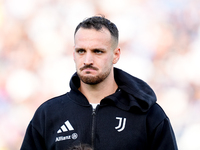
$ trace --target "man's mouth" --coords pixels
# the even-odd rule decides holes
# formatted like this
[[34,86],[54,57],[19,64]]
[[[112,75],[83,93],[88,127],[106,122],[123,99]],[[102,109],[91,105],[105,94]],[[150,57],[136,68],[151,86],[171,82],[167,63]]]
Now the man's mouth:
[[87,65],[80,68],[81,71],[86,70],[86,71],[95,70],[97,71],[99,69],[90,65]]

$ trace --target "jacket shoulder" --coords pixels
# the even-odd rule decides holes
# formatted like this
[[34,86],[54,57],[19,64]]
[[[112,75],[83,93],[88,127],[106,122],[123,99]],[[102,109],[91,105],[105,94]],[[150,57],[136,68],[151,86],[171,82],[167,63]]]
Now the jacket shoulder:
[[32,127],[33,127],[40,132],[41,132],[45,131],[43,129],[46,121],[52,120],[52,119],[56,117],[57,113],[54,112],[62,111],[62,109],[61,109],[64,104],[65,106],[68,98],[67,93],[62,95],[61,95],[50,99],[46,101],[39,106],[35,112],[33,117],[30,123],[31,123]]
[[149,110],[147,114],[147,119],[146,117],[147,121],[147,123],[150,127],[151,125],[151,128],[156,128],[156,126],[158,126],[164,119],[168,119],[167,115],[166,114],[162,108],[159,104],[155,103]]
[[39,119],[40,120],[44,120],[45,117],[50,116],[54,116],[54,112],[60,111],[62,107],[60,106],[66,105],[66,102],[68,102],[68,98],[67,93],[62,95],[61,95],[50,99],[46,101],[39,106],[35,112],[35,113],[32,120],[34,123],[34,121]]
[[52,109],[54,107],[58,106],[59,104],[59,106],[66,102],[68,98],[67,93],[59,96],[57,96],[52,98],[46,101],[39,106],[36,112],[39,111],[48,109]]
[[148,112],[148,117],[155,117],[156,115],[157,119],[163,119],[167,117],[167,116],[162,107],[157,103],[156,103],[152,105]]

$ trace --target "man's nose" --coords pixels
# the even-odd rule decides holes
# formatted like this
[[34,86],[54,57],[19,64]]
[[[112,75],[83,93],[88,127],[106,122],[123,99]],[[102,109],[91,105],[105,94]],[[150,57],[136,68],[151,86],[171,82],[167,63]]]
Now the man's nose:
[[87,52],[85,56],[84,65],[93,65],[93,57],[91,53],[89,52]]

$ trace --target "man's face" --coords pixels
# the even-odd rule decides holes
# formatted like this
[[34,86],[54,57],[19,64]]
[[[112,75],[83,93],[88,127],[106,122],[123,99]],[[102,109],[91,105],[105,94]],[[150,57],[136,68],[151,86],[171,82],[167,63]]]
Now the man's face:
[[82,82],[93,85],[99,83],[103,81],[109,76],[111,71],[113,68],[113,64],[117,62],[119,58],[120,54],[120,49],[114,47],[113,40],[110,33],[106,28],[102,28],[102,29],[98,31],[94,29],[88,29],[80,28],[77,32],[75,36],[75,43],[74,48],[75,50],[73,54],[76,67],[77,73]]

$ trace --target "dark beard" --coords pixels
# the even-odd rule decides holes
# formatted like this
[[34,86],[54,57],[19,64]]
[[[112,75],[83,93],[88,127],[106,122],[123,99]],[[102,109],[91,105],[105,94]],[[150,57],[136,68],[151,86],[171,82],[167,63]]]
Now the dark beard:
[[110,70],[108,71],[103,74],[101,74],[97,76],[93,76],[87,75],[89,76],[85,75],[87,76],[83,76],[78,73],[78,75],[81,81],[85,83],[90,85],[94,85],[99,83],[106,79],[110,73]]

